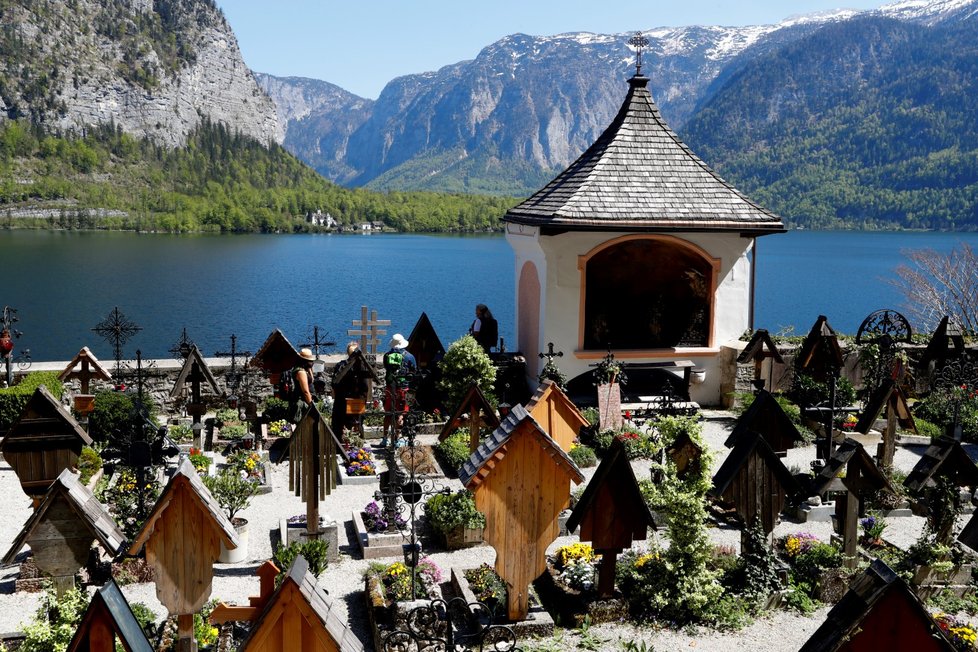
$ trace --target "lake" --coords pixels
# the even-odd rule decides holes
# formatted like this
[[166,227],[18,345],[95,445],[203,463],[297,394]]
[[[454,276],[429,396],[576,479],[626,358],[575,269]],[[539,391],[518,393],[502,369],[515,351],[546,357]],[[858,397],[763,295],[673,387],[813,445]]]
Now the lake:
[[[1,231],[0,254],[6,278],[0,304],[16,307],[20,320],[16,327],[25,333],[16,346],[30,348],[34,360],[67,360],[87,345],[103,360],[112,360],[112,347],[90,331],[116,307],[142,328],[123,349],[126,356],[167,357],[184,329],[207,356],[229,349],[231,334],[237,335],[239,348],[255,352],[273,329],[280,328],[295,346],[311,341],[314,324],[342,346],[363,304],[377,310],[378,318],[392,321],[382,345],[397,331],[407,336],[424,310],[446,346],[468,330],[476,303],[487,303],[499,322],[501,337],[514,349],[514,273],[512,252],[502,235],[172,235],[89,232]],[[903,258],[901,250],[929,247],[946,252],[962,241],[978,248],[978,234],[795,231],[759,239],[755,326],[776,332],[792,325],[796,333],[806,333],[819,314],[825,314],[837,332],[854,333],[865,316],[878,308],[903,309],[902,294],[888,283]]]

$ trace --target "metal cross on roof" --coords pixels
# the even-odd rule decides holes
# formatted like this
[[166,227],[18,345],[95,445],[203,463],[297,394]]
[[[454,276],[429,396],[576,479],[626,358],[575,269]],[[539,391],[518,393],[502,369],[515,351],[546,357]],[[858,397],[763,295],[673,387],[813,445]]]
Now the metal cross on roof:
[[188,337],[186,328],[184,327],[179,341],[172,346],[168,351],[178,360],[184,360],[189,356],[192,349],[195,344],[193,340]]
[[628,44],[636,50],[636,76],[641,76],[642,57],[644,49],[649,45],[649,40],[643,36],[641,32],[637,32],[636,35],[629,39]]
[[128,318],[115,307],[111,313],[91,330],[100,336],[113,346],[117,372],[121,372],[122,346],[134,335],[143,329],[140,326]]

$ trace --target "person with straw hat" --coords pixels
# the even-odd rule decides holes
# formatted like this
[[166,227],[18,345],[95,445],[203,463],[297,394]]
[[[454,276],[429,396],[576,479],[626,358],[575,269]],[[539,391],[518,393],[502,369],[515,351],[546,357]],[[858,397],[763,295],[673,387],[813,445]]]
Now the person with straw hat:
[[302,348],[299,353],[298,365],[291,370],[292,380],[292,391],[289,398],[289,413],[292,423],[298,423],[313,403],[312,387],[313,383],[312,369],[315,358],[310,348]]

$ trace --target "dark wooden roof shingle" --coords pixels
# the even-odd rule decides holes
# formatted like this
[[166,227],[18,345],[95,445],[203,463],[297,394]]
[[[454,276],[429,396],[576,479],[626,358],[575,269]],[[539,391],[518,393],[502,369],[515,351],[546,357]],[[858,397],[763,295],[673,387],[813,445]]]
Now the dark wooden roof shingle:
[[689,231],[735,231],[757,235],[782,232],[786,229],[778,216],[757,205],[721,178],[683,143],[664,121],[647,87],[648,77],[636,76],[629,80],[629,91],[619,112],[608,128],[580,157],[541,190],[509,211],[503,219],[508,222],[566,230]]

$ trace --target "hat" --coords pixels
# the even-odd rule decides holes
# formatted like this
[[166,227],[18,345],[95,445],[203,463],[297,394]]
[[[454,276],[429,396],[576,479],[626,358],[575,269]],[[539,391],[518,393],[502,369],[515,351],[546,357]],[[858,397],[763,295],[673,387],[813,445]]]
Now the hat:
[[314,356],[310,348],[302,348],[299,353],[299,356],[303,359],[309,361],[314,361]]
[[396,333],[392,338],[390,342],[390,348],[405,348],[409,345],[408,340],[405,339],[402,334]]

